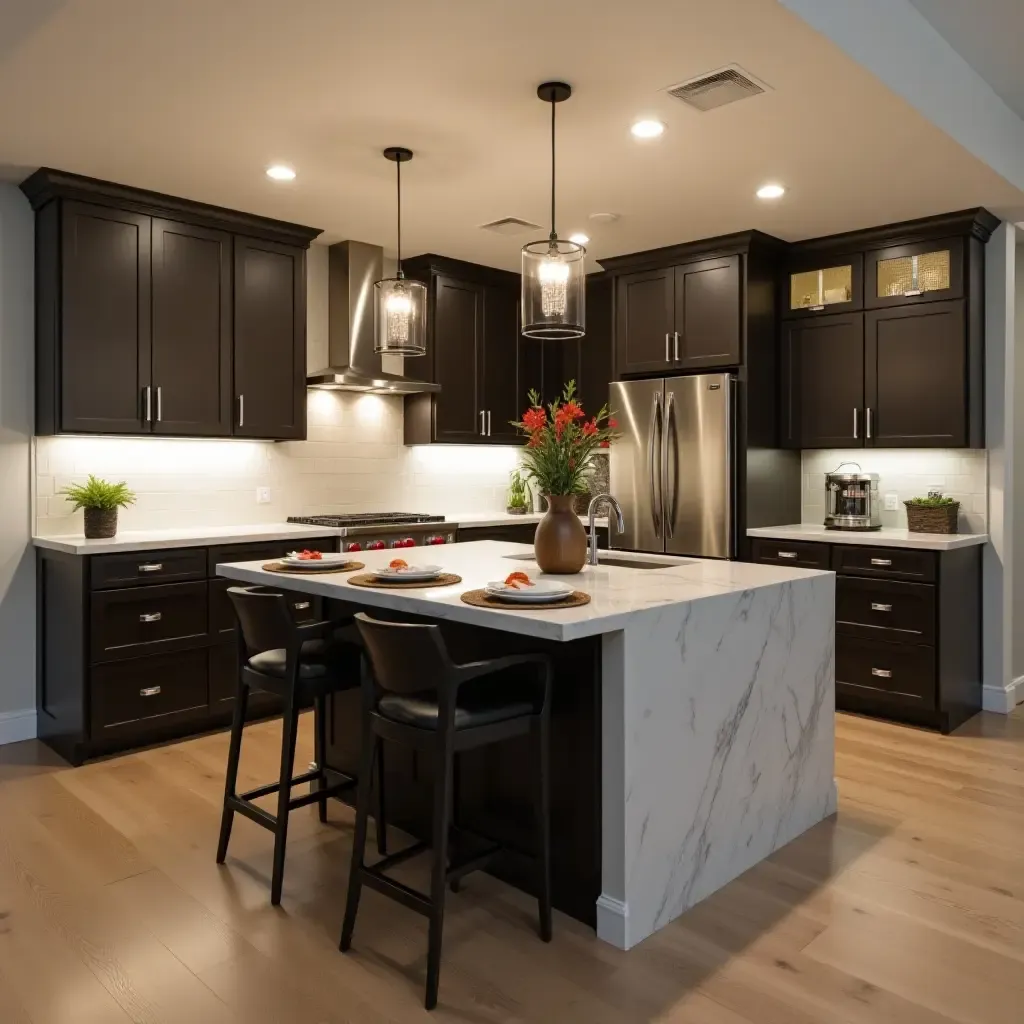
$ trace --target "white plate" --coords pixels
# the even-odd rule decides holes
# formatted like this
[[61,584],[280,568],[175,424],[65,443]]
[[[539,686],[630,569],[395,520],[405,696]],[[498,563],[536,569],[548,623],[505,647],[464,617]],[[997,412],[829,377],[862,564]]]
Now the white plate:
[[298,557],[298,552],[291,552],[280,560],[284,564],[290,566],[300,566],[304,567],[313,566],[320,568],[329,566],[336,567],[352,560],[351,556],[347,553],[323,552],[320,559],[302,559]]
[[486,585],[485,590],[488,595],[514,603],[524,603],[539,604],[555,602],[563,599],[574,593],[574,588],[562,582],[547,580],[538,580],[531,587],[523,586],[517,589],[502,582],[491,582]]
[[433,579],[440,575],[443,571],[443,567],[436,565],[410,565],[404,568],[393,569],[389,567],[383,567],[373,571],[374,576],[381,579],[416,581],[423,581]]

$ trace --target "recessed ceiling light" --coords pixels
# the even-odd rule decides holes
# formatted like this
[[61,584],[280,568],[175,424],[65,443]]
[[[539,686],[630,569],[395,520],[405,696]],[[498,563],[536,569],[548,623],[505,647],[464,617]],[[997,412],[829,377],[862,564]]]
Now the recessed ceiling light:
[[665,126],[662,122],[655,120],[640,120],[631,125],[631,131],[634,136],[638,138],[645,139],[654,138],[661,135],[665,131]]
[[757,190],[756,196],[761,199],[776,199],[781,197],[785,193],[786,189],[781,185],[772,183],[764,185]]
[[589,236],[583,233],[575,233],[571,235],[568,240],[579,245],[586,245],[590,240]]
[[293,169],[285,165],[272,165],[266,169],[267,176],[276,181],[290,181],[295,179],[296,173]]

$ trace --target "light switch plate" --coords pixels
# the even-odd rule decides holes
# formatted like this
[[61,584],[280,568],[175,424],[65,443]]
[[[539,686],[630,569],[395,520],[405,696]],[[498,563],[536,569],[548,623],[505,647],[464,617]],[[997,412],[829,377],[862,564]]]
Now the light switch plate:
[[258,487],[256,490],[256,502],[259,504],[266,504],[271,502],[271,489],[268,487]]
[[898,511],[899,503],[898,494],[891,492],[884,495],[884,509],[887,511]]

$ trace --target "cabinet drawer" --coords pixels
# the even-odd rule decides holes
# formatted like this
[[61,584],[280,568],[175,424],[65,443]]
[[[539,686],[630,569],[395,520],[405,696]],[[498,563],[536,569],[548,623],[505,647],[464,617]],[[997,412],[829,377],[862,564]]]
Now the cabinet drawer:
[[914,550],[885,547],[861,547],[837,543],[832,550],[832,568],[838,573],[922,582],[933,582],[936,578],[936,551]]
[[117,660],[205,643],[207,631],[207,586],[206,581],[106,591],[91,596],[91,659],[93,663]]
[[[213,638],[225,641],[233,640],[236,623],[236,618],[227,591],[231,586],[242,585],[234,581],[222,578],[209,580],[209,632]],[[296,621],[301,623],[320,621],[322,608],[322,599],[312,595],[284,591]]]
[[837,632],[889,641],[924,644],[935,644],[935,587],[930,585],[843,576],[837,576],[836,605]]
[[305,537],[283,540],[213,546],[208,549],[207,571],[210,577],[216,576],[216,565],[220,563],[254,561],[260,560],[267,561],[277,559],[292,551],[307,548],[324,552],[338,552],[338,537]]
[[827,570],[829,566],[829,545],[810,542],[799,542],[762,538],[755,538],[752,546],[753,560],[757,562],[805,568]]
[[149,657],[137,658],[95,667],[91,671],[92,734],[94,740],[101,741],[105,735],[117,732],[144,732],[146,726],[155,726],[177,718],[200,717],[206,713],[208,698],[207,669],[207,649],[196,649]]
[[934,648],[918,645],[900,644],[843,635],[836,635],[836,681],[837,697],[847,694],[882,702],[910,705],[931,709],[935,707],[936,685]]
[[138,584],[178,582],[188,580],[201,580],[206,578],[206,548],[187,548],[185,549],[149,551],[120,554],[93,556],[91,560],[91,580],[93,589],[123,587]]

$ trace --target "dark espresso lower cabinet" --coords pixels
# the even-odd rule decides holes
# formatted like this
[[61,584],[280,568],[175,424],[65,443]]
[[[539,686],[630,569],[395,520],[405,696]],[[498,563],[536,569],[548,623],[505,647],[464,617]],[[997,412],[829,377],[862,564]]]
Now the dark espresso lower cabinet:
[[981,709],[982,686],[981,641],[981,546],[939,551],[850,544],[825,544],[757,538],[753,541],[753,562],[833,569],[836,573],[836,708],[928,726],[949,733]]
[[[277,559],[295,546],[294,541],[283,541],[80,556],[42,549],[37,550],[38,614],[37,718],[39,738],[74,765],[99,755],[222,726],[229,721],[234,705],[237,663],[234,617],[227,594],[230,582],[215,575],[217,563]],[[304,622],[321,618],[322,602],[296,592],[289,595],[293,615]],[[275,714],[281,708],[277,696],[254,692],[249,701],[250,718]],[[337,537],[304,539],[304,545],[326,551],[337,551]]]

